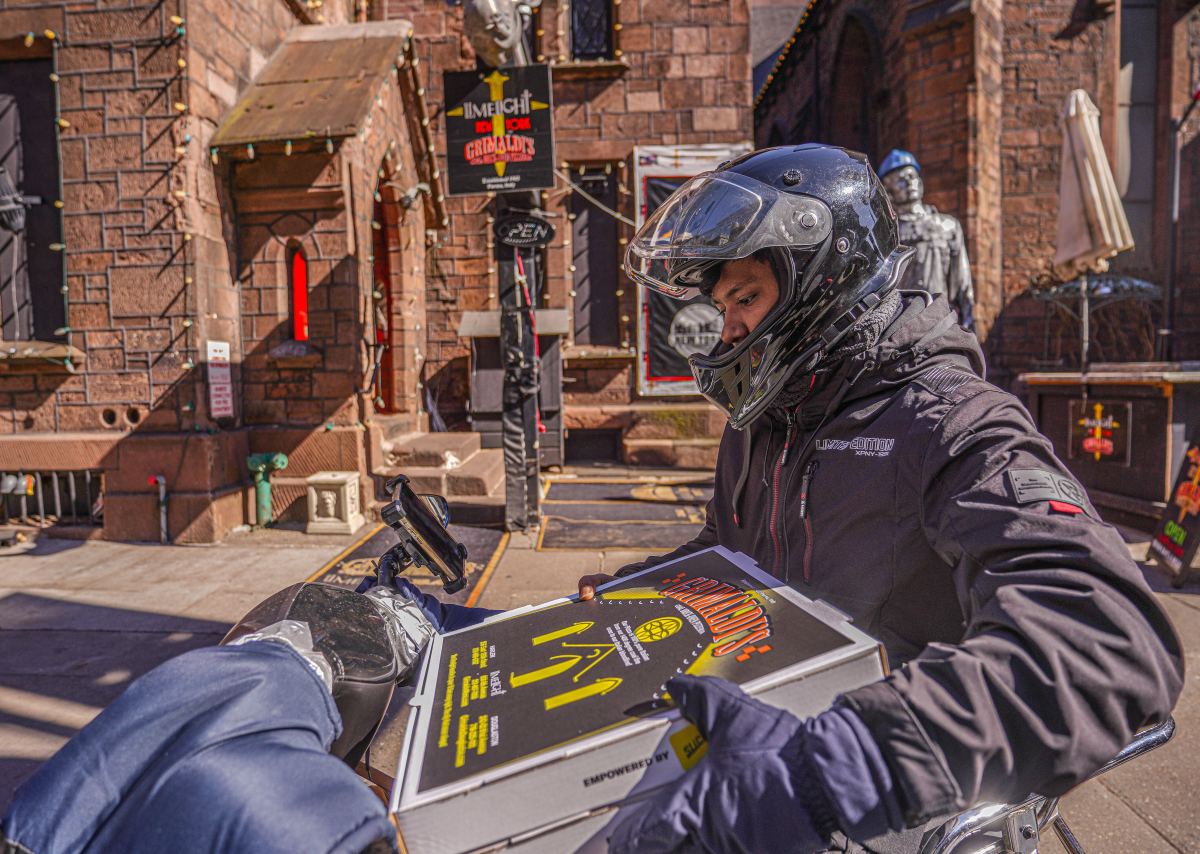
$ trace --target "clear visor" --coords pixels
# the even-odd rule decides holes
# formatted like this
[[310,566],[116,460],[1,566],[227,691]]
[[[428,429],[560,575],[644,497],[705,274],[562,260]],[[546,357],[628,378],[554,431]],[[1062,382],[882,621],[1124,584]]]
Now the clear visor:
[[746,175],[726,171],[702,173],[676,190],[641,227],[627,248],[624,271],[636,282],[677,298],[693,297],[717,263],[746,257],[769,247],[809,248],[819,246],[832,231],[832,214],[826,205],[814,197],[783,192]]

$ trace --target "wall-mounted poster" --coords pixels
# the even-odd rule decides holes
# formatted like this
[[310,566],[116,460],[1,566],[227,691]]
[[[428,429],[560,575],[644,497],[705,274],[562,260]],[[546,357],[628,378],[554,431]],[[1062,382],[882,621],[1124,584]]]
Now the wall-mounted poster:
[[1126,466],[1130,465],[1130,438],[1132,427],[1132,406],[1130,402],[1092,399],[1085,400],[1073,399],[1069,401],[1069,430],[1068,457],[1072,459],[1086,459],[1096,462],[1110,462]]
[[[638,287],[637,373],[639,393],[643,395],[673,395],[698,393],[687,358],[694,353],[711,351],[719,339],[723,323],[720,314],[704,296],[684,301]],[[680,186],[689,179],[751,150],[751,146],[746,143],[673,146],[638,146],[634,148],[637,220],[639,226]]]
[[531,190],[554,187],[553,114],[549,65],[545,64],[480,71],[445,72],[443,76],[446,105],[445,114],[448,168],[448,190],[451,195],[462,195]]

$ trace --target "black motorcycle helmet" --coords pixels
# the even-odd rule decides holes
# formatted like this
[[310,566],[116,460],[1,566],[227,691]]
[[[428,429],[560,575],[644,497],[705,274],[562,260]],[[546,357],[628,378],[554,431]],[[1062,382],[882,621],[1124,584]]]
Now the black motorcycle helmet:
[[864,155],[834,146],[808,144],[755,151],[690,180],[669,197],[643,225],[628,246],[624,270],[635,282],[680,299],[711,294],[725,262],[753,256],[769,261],[779,282],[779,299],[765,319],[734,347],[722,343],[709,355],[693,355],[689,361],[700,392],[727,414],[734,429],[743,429],[760,415],[793,375],[812,371],[852,326],[894,289],[912,251],[899,244],[896,216],[881,183]]

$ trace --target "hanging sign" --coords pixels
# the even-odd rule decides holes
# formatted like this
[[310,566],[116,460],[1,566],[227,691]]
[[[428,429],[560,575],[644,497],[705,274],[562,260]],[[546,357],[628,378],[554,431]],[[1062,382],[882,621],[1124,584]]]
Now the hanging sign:
[[233,392],[230,361],[230,346],[228,342],[209,340],[207,344],[207,365],[209,396],[209,415],[215,419],[234,417]]
[[1179,474],[1151,544],[1151,550],[1179,577],[1191,566],[1200,546],[1200,434],[1189,443]]
[[514,247],[543,247],[549,244],[555,235],[555,230],[549,222],[532,214],[514,214],[499,219],[494,226],[494,232],[497,240],[506,245]]
[[1130,433],[1132,426],[1132,406],[1130,402],[1092,399],[1087,400],[1071,399],[1068,406],[1069,418],[1069,434],[1068,457],[1072,459],[1085,459],[1097,462],[1108,462],[1128,466],[1130,462]]
[[554,187],[551,83],[549,65],[542,64],[482,71],[445,72],[443,76],[446,105],[445,115],[448,167],[448,187],[450,195],[461,195],[531,190]]

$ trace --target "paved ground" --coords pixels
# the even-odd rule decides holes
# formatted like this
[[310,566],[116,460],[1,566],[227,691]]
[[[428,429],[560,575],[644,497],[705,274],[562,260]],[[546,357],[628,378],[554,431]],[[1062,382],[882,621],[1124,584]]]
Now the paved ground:
[[[215,547],[180,547],[41,540],[28,552],[0,556],[0,812],[16,786],[139,674],[182,651],[217,642],[232,621],[270,593],[313,574],[355,541],[356,537],[308,537],[288,531],[238,535]],[[1200,827],[1191,786],[1200,773],[1200,584],[1175,592],[1155,566],[1144,569],[1183,638],[1188,660],[1188,681],[1176,715],[1180,730],[1171,744],[1078,789],[1066,799],[1063,812],[1089,852],[1200,852]],[[610,549],[537,551],[537,537],[514,536],[488,577],[478,603],[485,607],[508,608],[571,593],[580,574],[612,570],[644,556],[644,552]],[[1145,539],[1130,534],[1134,557],[1145,559]],[[1054,842],[1042,851],[1062,851]],[[674,478],[687,473],[661,472]]]

